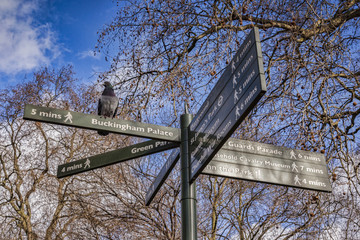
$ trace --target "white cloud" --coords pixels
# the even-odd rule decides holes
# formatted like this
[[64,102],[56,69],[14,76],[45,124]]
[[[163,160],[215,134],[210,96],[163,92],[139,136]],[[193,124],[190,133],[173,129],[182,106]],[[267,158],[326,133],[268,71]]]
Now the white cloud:
[[80,59],[90,58],[99,60],[101,58],[100,53],[96,53],[92,50],[88,50],[86,51],[80,52],[78,55]]
[[55,43],[54,35],[49,25],[35,25],[32,15],[37,9],[39,2],[34,0],[30,1],[14,0],[0,0],[0,7],[0,72],[8,74],[16,74],[22,71],[31,70],[39,66],[49,64],[52,58],[57,57],[59,53]]

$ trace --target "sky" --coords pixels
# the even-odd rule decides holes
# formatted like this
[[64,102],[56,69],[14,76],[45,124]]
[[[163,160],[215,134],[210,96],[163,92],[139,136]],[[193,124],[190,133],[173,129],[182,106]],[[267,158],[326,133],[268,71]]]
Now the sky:
[[90,82],[96,80],[96,73],[107,70],[109,65],[101,54],[93,54],[97,40],[97,31],[101,30],[106,24],[109,24],[116,14],[116,4],[111,0],[0,0],[0,89],[9,87],[23,82],[27,79],[32,79],[33,73],[43,67],[48,67],[58,69],[69,64],[73,65],[76,76],[81,82]]

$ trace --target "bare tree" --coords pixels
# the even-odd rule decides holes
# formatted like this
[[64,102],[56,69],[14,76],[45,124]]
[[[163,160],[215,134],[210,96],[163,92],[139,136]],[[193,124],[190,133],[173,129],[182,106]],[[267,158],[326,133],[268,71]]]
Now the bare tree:
[[[112,66],[103,76],[112,80],[121,101],[118,117],[176,127],[185,101],[195,113],[250,30],[256,25],[260,30],[268,92],[246,120],[234,137],[324,153],[326,157],[333,190],[331,194],[251,182],[203,176],[197,179],[198,237],[202,239],[358,239],[359,218],[359,116],[360,86],[359,77],[360,1],[228,1],[140,0],[127,2],[119,1],[119,12],[113,22],[99,34],[98,50],[106,55]],[[57,165],[133,144],[139,139],[112,134],[102,139],[91,131],[21,120],[24,102],[94,114],[99,91],[96,86],[81,86],[77,84],[72,68],[68,66],[57,70],[44,69],[36,73],[32,81],[0,92],[1,109],[0,162],[0,237],[7,239],[180,239],[179,175],[175,169],[149,208],[144,205],[145,193],[166,159],[166,153],[104,168],[61,179],[55,177]]]
[[[82,156],[90,151],[94,151],[94,145],[100,141],[87,131],[67,128],[22,120],[24,104],[28,103],[46,106],[63,108],[78,111],[89,112],[89,107],[94,110],[94,97],[96,93],[95,88],[80,88],[76,83],[71,65],[57,70],[44,69],[34,74],[34,79],[11,89],[1,90],[1,141],[0,146],[1,150],[0,161],[1,165],[0,172],[0,217],[2,221],[0,229],[0,236],[4,239],[63,239],[69,235],[69,230],[78,217],[72,212],[71,195],[69,191],[73,181],[59,180],[55,176],[57,164],[72,160]],[[105,147],[112,147],[106,141],[110,142],[108,138],[105,142]],[[101,150],[97,148],[95,152]]]
[[[114,21],[99,34],[98,50],[106,54],[113,67],[104,76],[113,76],[124,93],[123,103],[137,104],[136,116],[153,116],[148,110],[159,105],[158,120],[166,124],[173,124],[182,110],[182,102],[188,101],[194,113],[236,51],[250,29],[256,25],[260,30],[268,92],[241,127],[238,137],[294,148],[320,152],[326,155],[334,193],[325,194],[260,184],[241,183],[241,191],[228,186],[219,192],[223,183],[214,180],[200,181],[209,192],[204,192],[199,205],[212,206],[212,210],[199,207],[202,211],[199,228],[204,237],[210,239],[220,238],[227,239],[237,235],[242,239],[260,239],[270,235],[284,239],[297,238],[321,238],[327,234],[356,240],[357,234],[352,229],[359,224],[353,214],[358,213],[358,159],[351,157],[359,140],[359,86],[359,33],[360,1],[355,1],[200,1],[146,1],[118,2],[120,9]],[[231,199],[233,208],[226,209],[222,198]],[[232,230],[224,231],[225,226],[231,226]],[[215,182],[216,187],[210,187]]]
[[[58,165],[118,148],[133,144],[136,139],[119,135],[111,134],[104,138],[91,131],[43,123],[26,121],[22,119],[24,104],[32,104],[65,109],[92,114],[96,114],[96,104],[100,93],[95,86],[78,86],[71,65],[57,70],[44,69],[34,74],[34,79],[11,89],[2,90],[0,94],[1,109],[0,202],[0,238],[7,239],[143,239],[146,231],[148,239],[178,239],[178,228],[179,224],[177,196],[179,192],[177,180],[168,185],[167,191],[162,193],[161,201],[150,208],[145,207],[145,199],[146,189],[159,167],[151,161],[146,168],[146,162],[138,160],[128,164],[125,163],[62,179],[57,179],[56,174]],[[127,108],[123,107],[118,116],[126,118]]]

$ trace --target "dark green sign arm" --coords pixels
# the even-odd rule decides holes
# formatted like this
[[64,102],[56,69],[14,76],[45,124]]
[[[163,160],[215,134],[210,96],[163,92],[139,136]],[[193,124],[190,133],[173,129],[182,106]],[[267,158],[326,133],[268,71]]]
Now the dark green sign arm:
[[58,166],[57,175],[58,178],[61,178],[84,172],[92,170],[98,168],[114,164],[133,159],[174,148],[180,145],[177,143],[164,141],[154,140],[151,140],[144,142],[116,150],[93,156],[75,161],[64,164]]
[[71,111],[25,104],[24,119],[56,124],[93,130],[97,130],[127,135],[141,137],[151,139],[157,139],[166,141],[179,142],[180,144],[180,130],[176,128],[162,126],[158,125],[111,118],[107,118],[97,115],[80,113]]

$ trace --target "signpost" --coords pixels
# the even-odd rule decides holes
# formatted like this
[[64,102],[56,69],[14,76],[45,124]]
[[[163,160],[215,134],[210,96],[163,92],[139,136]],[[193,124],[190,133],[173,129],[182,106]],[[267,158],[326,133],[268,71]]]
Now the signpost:
[[80,113],[66,110],[62,110],[53,108],[36,106],[27,104],[24,111],[24,119],[56,124],[87,129],[94,130],[100,130],[115,133],[146,138],[163,140],[165,141],[180,142],[180,129],[144,123],[125,120],[121,120],[113,118],[105,118],[101,116],[89,114]]
[[191,181],[194,181],[211,159],[241,123],[266,91],[266,87],[263,66],[259,34],[258,29],[255,27],[245,40],[214,88],[200,109],[199,112],[190,124],[191,138],[190,142],[191,160]]
[[75,127],[153,139],[149,141],[109,152],[60,165],[57,173],[58,179],[94,169],[181,146],[174,150],[156,178],[146,195],[146,205],[149,205],[175,165],[181,155],[181,202],[182,240],[197,240],[196,221],[196,195],[195,180],[200,173],[206,174],[282,185],[327,192],[331,192],[331,187],[328,177],[324,155],[242,140],[228,139],[260,99],[266,91],[262,55],[258,28],[255,27],[246,38],[236,54],[203,104],[194,119],[186,109],[180,120],[180,129],[111,118],[105,118],[101,116],[26,104],[24,112],[24,119]]
[[213,175],[260,182],[294,187],[327,192],[332,192],[324,155],[307,151],[297,150],[271,145],[236,139],[229,139],[218,153],[214,157],[202,172],[202,174]]
[[178,143],[164,141],[154,140],[150,140],[145,142],[144,142],[116,150],[93,156],[82,159],[64,164],[58,166],[57,175],[58,178],[61,178],[88,171],[98,168],[137,158],[167,150],[173,148],[180,146]]

